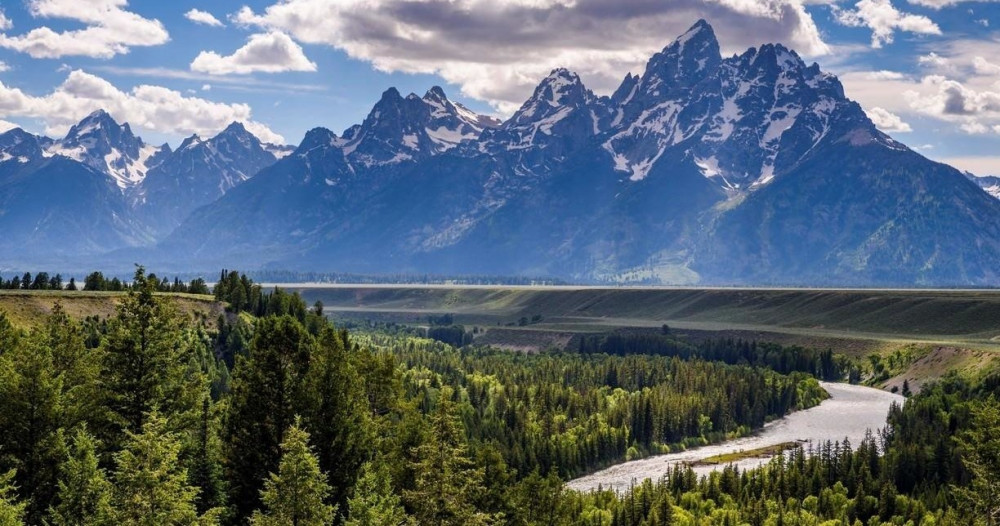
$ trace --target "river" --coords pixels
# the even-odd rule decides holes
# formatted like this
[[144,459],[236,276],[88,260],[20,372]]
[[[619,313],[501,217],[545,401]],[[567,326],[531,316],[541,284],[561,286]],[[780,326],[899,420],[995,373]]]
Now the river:
[[[892,402],[902,403],[904,397],[873,388],[837,383],[820,382],[831,397],[812,409],[795,412],[781,419],[768,423],[755,435],[681,452],[654,456],[618,464],[592,474],[569,481],[566,487],[580,491],[589,491],[601,486],[606,489],[626,490],[632,483],[648,478],[658,479],[668,468],[680,463],[691,463],[716,455],[754,449],[794,441],[820,443],[848,439],[855,448],[862,440],[869,429],[873,431],[883,427]],[[757,467],[769,459],[751,458],[734,463],[741,469]],[[693,468],[698,474],[705,474],[725,466],[704,465]]]

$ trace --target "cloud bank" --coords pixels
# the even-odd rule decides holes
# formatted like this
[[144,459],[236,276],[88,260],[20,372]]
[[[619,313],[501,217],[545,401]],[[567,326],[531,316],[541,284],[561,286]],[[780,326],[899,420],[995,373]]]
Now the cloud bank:
[[[128,5],[128,0],[28,0],[27,7],[33,17],[61,19],[82,23],[87,27],[77,30],[55,31],[44,25],[21,35],[0,34],[0,46],[27,54],[34,58],[57,58],[65,56],[83,56],[107,59],[119,54],[128,53],[131,47],[161,45],[169,41],[169,34],[159,20],[145,18],[125,9]],[[3,15],[0,19],[0,30],[11,30],[11,21]]]
[[234,121],[244,122],[248,130],[267,142],[283,143],[284,139],[264,125],[252,120],[249,105],[236,103],[231,104],[215,102],[197,97],[185,96],[181,93],[164,87],[149,85],[140,85],[127,92],[120,90],[104,79],[81,70],[72,70],[64,82],[44,96],[34,96],[0,82],[0,115],[6,116],[38,118],[45,122],[47,134],[62,135],[74,124],[95,110],[104,109],[120,122],[127,122],[134,127],[163,133],[186,135],[192,134],[213,135]]
[[590,87],[602,93],[615,88],[627,71],[641,72],[648,57],[665,46],[701,17],[713,24],[727,52],[736,52],[761,43],[760,34],[795,48],[806,56],[824,55],[830,51],[801,0],[632,0],[473,0],[283,0],[258,12],[246,6],[229,17],[235,24],[284,32],[300,42],[329,45],[382,71],[436,74],[461,88],[463,95],[487,101],[502,112],[511,112],[521,104],[542,77],[555,67],[569,67],[582,75]]

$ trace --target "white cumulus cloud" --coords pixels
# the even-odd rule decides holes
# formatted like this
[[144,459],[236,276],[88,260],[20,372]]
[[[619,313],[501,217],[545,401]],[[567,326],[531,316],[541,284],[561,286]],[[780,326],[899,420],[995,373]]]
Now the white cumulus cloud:
[[195,23],[216,27],[221,27],[225,25],[213,15],[208,12],[193,8],[185,13],[184,17]]
[[505,113],[517,108],[545,75],[555,67],[567,67],[578,72],[592,89],[606,94],[615,88],[628,71],[640,73],[649,57],[702,18],[714,25],[725,53],[739,52],[767,41],[784,43],[806,56],[824,55],[830,51],[801,0],[400,0],[281,0],[259,12],[246,6],[229,17],[235,24],[285,32],[299,42],[333,46],[355,59],[368,61],[379,71],[436,74],[448,82],[459,85],[464,95],[486,101]]
[[221,75],[234,73],[243,74],[258,72],[274,73],[289,71],[316,71],[316,65],[306,57],[301,47],[285,33],[275,31],[269,33],[252,35],[244,46],[235,51],[232,55],[223,56],[211,51],[202,51],[189,66],[192,71]]
[[998,0],[910,0],[908,3],[939,10],[943,8],[953,6],[963,2],[994,2]]
[[879,107],[874,107],[866,111],[867,114],[874,124],[881,130],[888,133],[897,133],[912,132],[911,126],[902,120],[899,116]]
[[[66,56],[85,56],[97,58],[110,58],[118,54],[128,53],[130,48],[136,46],[154,46],[166,43],[170,37],[162,23],[154,19],[148,19],[125,9],[128,5],[128,0],[27,0],[28,11],[36,18],[50,18],[68,20],[85,24],[85,28],[63,31],[56,31],[46,26],[41,26],[21,35],[0,34],[0,47],[26,53],[35,58],[56,58]],[[5,16],[0,19],[0,29],[10,29],[10,22]]]
[[922,34],[940,35],[941,31],[939,26],[926,16],[904,13],[896,9],[889,0],[859,0],[853,10],[843,10],[835,8],[836,20],[841,24],[852,27],[866,27],[872,30],[872,47],[879,48],[886,44],[892,43],[896,32],[901,31]]
[[104,109],[120,122],[127,122],[134,127],[168,134],[187,135],[194,133],[205,136],[215,134],[234,121],[244,122],[248,130],[267,142],[283,143],[283,138],[265,126],[252,120],[250,105],[238,103],[222,103],[185,95],[177,91],[155,85],[139,85],[126,92],[119,89],[103,78],[80,70],[72,70],[65,81],[48,94],[39,96],[28,94],[17,88],[10,87],[0,82],[0,117],[25,117],[41,119],[46,125],[46,134],[62,135],[74,124],[95,110]]

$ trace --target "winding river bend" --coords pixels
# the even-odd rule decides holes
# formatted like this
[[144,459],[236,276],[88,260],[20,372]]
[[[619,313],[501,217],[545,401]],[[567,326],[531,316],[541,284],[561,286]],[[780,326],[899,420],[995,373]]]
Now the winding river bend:
[[[669,468],[679,463],[692,463],[712,456],[760,448],[795,441],[819,443],[848,439],[856,447],[870,428],[873,432],[883,427],[892,402],[902,403],[904,397],[873,388],[837,383],[821,382],[822,387],[832,396],[819,405],[807,410],[795,412],[782,419],[769,423],[755,435],[687,451],[653,456],[616,465],[595,473],[569,481],[566,487],[580,491],[589,491],[601,487],[620,491],[628,488],[633,480],[637,482],[647,478],[657,479]],[[751,468],[766,463],[769,459],[752,458],[733,463],[741,469]],[[725,465],[704,465],[693,468],[699,475],[708,473]]]

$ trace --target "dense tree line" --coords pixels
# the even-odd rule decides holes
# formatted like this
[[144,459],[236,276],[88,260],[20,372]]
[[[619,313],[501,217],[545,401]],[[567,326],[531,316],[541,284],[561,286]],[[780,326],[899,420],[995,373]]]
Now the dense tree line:
[[523,474],[537,467],[544,472],[555,471],[567,479],[627,458],[709,443],[746,434],[769,420],[818,403],[825,396],[815,380],[803,375],[783,376],[764,369],[652,356],[579,355],[570,353],[524,355],[477,349],[454,350],[438,342],[412,342],[391,349],[408,371],[404,375],[407,397],[429,408],[442,386],[454,388],[469,439],[475,443],[492,444],[508,466]]
[[[75,291],[81,289],[87,291],[105,291],[122,292],[132,289],[132,283],[122,280],[117,277],[107,278],[100,272],[92,272],[85,277],[82,285],[78,284],[74,276],[67,281],[59,274],[51,275],[46,272],[39,272],[33,275],[29,271],[21,275],[6,279],[0,277],[0,289],[13,290],[62,290]],[[159,292],[167,292],[201,294],[210,294],[207,283],[201,278],[194,278],[189,282],[185,282],[176,277],[172,281],[166,278],[161,279],[150,273],[145,279],[155,284],[155,290]]]
[[738,339],[710,339],[697,343],[688,342],[670,334],[665,325],[661,332],[633,331],[599,335],[580,335],[572,347],[582,354],[599,353],[618,355],[649,354],[687,359],[696,358],[711,361],[719,361],[729,364],[744,364],[765,367],[781,373],[803,372],[811,374],[821,379],[833,381],[843,379],[850,366],[848,359],[834,354],[831,349],[819,350],[795,346],[783,346],[775,343]]
[[[144,278],[149,283],[159,292],[184,293],[207,295],[210,291],[204,279],[199,277],[193,279],[189,282],[185,282],[176,277],[172,281],[166,278],[159,278],[154,274],[150,274]],[[83,291],[108,291],[119,292],[133,289],[134,284],[126,281],[122,281],[118,277],[106,278],[102,272],[96,271],[87,275],[84,280]],[[75,290],[75,279],[74,286],[71,290]]]
[[437,326],[430,326],[426,332],[426,336],[431,339],[447,344],[453,347],[461,347],[473,343],[473,335],[467,331],[465,327],[461,325]]
[[816,404],[824,394],[806,373],[783,374],[755,364],[705,360],[701,355],[566,353],[527,355],[451,346],[405,334],[347,334],[286,293],[273,313],[229,312],[212,323],[182,317],[140,268],[112,318],[72,320],[58,306],[45,322],[27,331],[0,319],[0,524],[251,524],[626,525],[693,524],[813,524],[995,524],[1000,511],[994,485],[1000,474],[1000,422],[995,399],[1000,381],[971,382],[953,376],[915,396],[890,414],[891,429],[858,445],[828,444],[744,473],[729,469],[700,480],[685,468],[620,495],[604,491],[582,494],[565,490],[562,480],[624,458],[741,435],[791,410]]
[[[289,315],[304,323],[308,309],[305,303],[297,292],[289,293],[277,287],[270,292],[265,292],[260,285],[255,283],[245,274],[241,274],[236,271],[228,271],[224,269],[220,274],[220,278],[213,288],[213,294],[217,300],[227,303],[233,312],[245,312],[258,317],[281,315]],[[315,312],[322,314],[322,303],[318,302],[312,307]]]
[[[50,275],[46,272],[39,272],[33,276],[30,272],[26,272],[22,275],[18,276],[16,275],[9,279],[5,279],[0,276],[0,289],[11,290],[62,290],[64,287],[64,282],[61,274]],[[75,280],[71,279],[70,284],[73,287],[69,290],[75,290]]]

